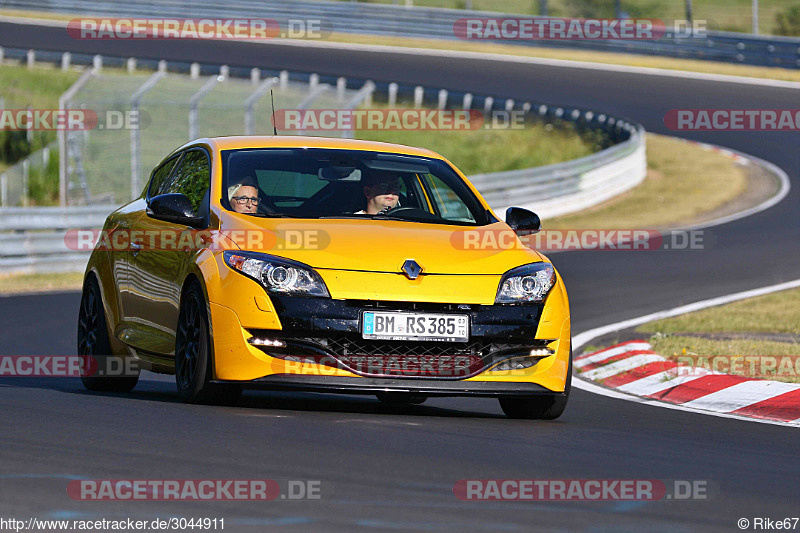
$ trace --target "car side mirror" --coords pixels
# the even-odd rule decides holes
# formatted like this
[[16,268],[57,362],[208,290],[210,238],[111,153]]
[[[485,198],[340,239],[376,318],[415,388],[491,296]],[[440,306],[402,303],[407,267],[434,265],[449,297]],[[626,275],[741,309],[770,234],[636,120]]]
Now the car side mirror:
[[151,198],[148,204],[147,215],[153,218],[166,221],[198,228],[205,226],[205,221],[203,217],[195,216],[193,207],[188,197],[180,193],[170,193],[156,196]]
[[533,212],[522,208],[514,207],[509,207],[506,211],[506,223],[520,236],[538,233],[541,229],[541,222],[539,216]]

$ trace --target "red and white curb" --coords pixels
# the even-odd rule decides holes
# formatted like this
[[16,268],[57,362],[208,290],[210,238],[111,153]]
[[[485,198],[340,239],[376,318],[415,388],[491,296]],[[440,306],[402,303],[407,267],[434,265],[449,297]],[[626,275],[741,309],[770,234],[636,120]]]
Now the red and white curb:
[[648,342],[635,340],[576,357],[573,364],[577,375],[621,392],[649,399],[680,405],[686,408],[776,421],[800,426],[800,384],[780,382],[719,373],[703,368],[681,366],[655,353]]

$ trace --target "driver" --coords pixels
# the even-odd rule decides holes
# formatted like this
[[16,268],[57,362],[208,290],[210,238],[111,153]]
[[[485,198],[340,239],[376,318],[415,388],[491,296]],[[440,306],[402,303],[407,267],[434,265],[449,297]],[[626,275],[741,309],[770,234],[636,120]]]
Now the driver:
[[228,197],[232,209],[239,213],[256,213],[260,201],[257,187],[255,179],[247,175],[228,188]]
[[354,214],[364,214],[375,215],[389,210],[399,206],[399,197],[401,189],[401,179],[397,174],[383,171],[374,171],[363,179],[363,193],[367,200],[366,209],[357,212]]

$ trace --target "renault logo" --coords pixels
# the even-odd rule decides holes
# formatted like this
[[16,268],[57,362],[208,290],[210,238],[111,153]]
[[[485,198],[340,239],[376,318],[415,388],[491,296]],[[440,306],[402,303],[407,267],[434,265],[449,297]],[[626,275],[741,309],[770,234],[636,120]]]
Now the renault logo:
[[409,279],[413,280],[417,278],[421,274],[422,268],[412,259],[410,259],[405,261],[402,267],[402,270]]

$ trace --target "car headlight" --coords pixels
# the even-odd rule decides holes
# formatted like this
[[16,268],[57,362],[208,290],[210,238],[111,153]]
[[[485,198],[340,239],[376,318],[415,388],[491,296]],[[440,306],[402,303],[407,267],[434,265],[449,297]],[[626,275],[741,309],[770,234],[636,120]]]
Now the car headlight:
[[555,270],[550,263],[536,263],[515,268],[506,273],[501,280],[495,302],[496,304],[513,303],[542,302],[554,285],[556,280]]
[[303,296],[330,297],[328,290],[318,273],[306,265],[301,263],[254,252],[246,252],[224,251],[224,260],[229,267],[259,282],[268,292],[282,294]]

